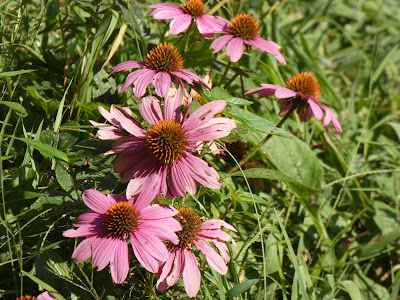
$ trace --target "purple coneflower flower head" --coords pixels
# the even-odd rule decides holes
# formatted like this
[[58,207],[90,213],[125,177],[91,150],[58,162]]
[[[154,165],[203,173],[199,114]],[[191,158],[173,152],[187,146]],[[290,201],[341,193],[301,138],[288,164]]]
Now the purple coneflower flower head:
[[130,136],[118,137],[113,145],[111,153],[120,154],[114,165],[114,171],[122,174],[122,182],[129,182],[126,193],[128,198],[138,195],[138,202],[148,204],[157,196],[163,195],[169,198],[176,196],[185,196],[185,192],[195,195],[197,186],[201,185],[218,190],[221,186],[218,173],[203,160],[191,154],[196,151],[196,143],[200,141],[209,141],[227,136],[236,126],[235,122],[224,117],[213,118],[214,115],[219,113],[226,107],[226,102],[222,100],[212,101],[202,106],[189,116],[190,102],[184,114],[180,113],[183,102],[183,91],[180,87],[174,97],[166,97],[162,111],[159,99],[152,97],[144,97],[140,103],[139,110],[145,121],[151,125],[147,130],[122,108],[116,107],[110,112],[111,119],[115,119],[114,124],[120,123],[119,132],[125,131]]
[[170,34],[176,35],[186,30],[194,18],[196,21],[198,30],[204,37],[209,38],[213,36],[213,32],[222,30],[222,28],[226,22],[223,18],[216,16],[210,16],[206,14],[208,11],[202,1],[198,0],[187,0],[184,5],[180,7],[172,4],[162,3],[151,5],[148,7],[155,10],[148,14],[155,19],[159,19],[163,20],[168,19],[173,19],[170,24]]
[[[175,245],[169,244],[168,247],[171,251],[169,259],[164,263],[160,263],[160,269],[158,273],[157,290],[162,291],[177,283],[177,281],[183,276],[184,286],[189,297],[195,297],[200,287],[201,277],[200,271],[196,256],[193,252],[195,247],[203,253],[206,257],[208,264],[219,273],[223,275],[227,273],[227,264],[230,260],[230,256],[228,248],[224,242],[229,241],[236,245],[232,237],[227,233],[221,230],[221,226],[233,231],[237,231],[234,227],[223,221],[214,219],[202,222],[200,218],[192,209],[184,207],[178,207],[179,213],[174,218],[179,221],[183,228],[178,234],[180,240],[179,244]],[[212,242],[219,252],[218,252],[205,242]]]
[[36,297],[28,295],[21,296],[15,299],[18,300],[58,300],[52,294],[48,292],[45,292]]
[[223,31],[220,32],[225,34],[214,40],[209,48],[214,49],[214,53],[219,52],[227,44],[227,56],[231,62],[236,62],[242,57],[244,49],[244,45],[254,46],[264,52],[271,54],[282,64],[286,65],[286,62],[279,50],[281,47],[277,44],[271,41],[268,41],[260,37],[260,32],[259,25],[254,17],[249,14],[243,14],[236,16],[230,23],[227,20]]
[[175,47],[165,42],[159,45],[147,54],[145,61],[127,61],[119,64],[113,67],[113,71],[110,75],[117,72],[133,68],[143,68],[130,73],[127,77],[123,85],[119,88],[118,92],[121,93],[128,89],[133,83],[134,87],[133,90],[135,97],[140,98],[145,94],[147,86],[151,83],[154,85],[156,94],[161,97],[165,97],[167,94],[171,86],[171,82],[173,81],[178,85],[182,80],[191,85],[196,82],[204,86],[209,89],[209,88],[199,76],[187,70],[183,69],[184,62],[180,54]]
[[116,194],[105,195],[98,191],[90,189],[84,192],[82,197],[84,202],[91,210],[80,215],[73,224],[78,229],[71,229],[64,232],[63,236],[72,238],[87,237],[77,247],[72,256],[78,264],[92,257],[92,267],[98,267],[98,271],[103,270],[109,263],[113,281],[118,284],[123,283],[129,273],[129,253],[127,241],[130,238],[133,251],[138,261],[149,271],[155,273],[158,269],[159,262],[168,260],[169,252],[161,239],[177,244],[179,240],[175,232],[181,230],[181,225],[172,217],[179,212],[170,205],[161,205],[145,206],[137,203],[132,199],[128,200],[124,197]]
[[259,97],[265,97],[273,95],[280,99],[279,102],[281,108],[280,113],[282,115],[286,115],[292,108],[294,104],[296,106],[296,110],[302,122],[309,121],[313,115],[319,120],[323,121],[323,125],[327,131],[329,123],[332,123],[338,133],[342,132],[341,126],[337,118],[331,110],[325,105],[319,102],[320,92],[320,86],[315,75],[309,72],[303,72],[291,77],[286,83],[285,87],[269,84],[261,84],[262,88],[252,89],[244,95],[259,94]]

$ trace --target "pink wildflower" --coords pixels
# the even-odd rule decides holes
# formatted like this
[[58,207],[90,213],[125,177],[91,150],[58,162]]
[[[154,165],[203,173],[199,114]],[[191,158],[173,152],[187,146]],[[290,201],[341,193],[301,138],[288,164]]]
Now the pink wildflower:
[[242,14],[237,16],[230,22],[225,20],[226,22],[223,30],[221,31],[224,35],[214,40],[209,48],[214,49],[214,53],[219,52],[227,44],[227,55],[231,62],[236,62],[242,57],[244,49],[244,44],[257,47],[261,51],[271,54],[282,64],[286,65],[286,62],[279,50],[281,47],[277,44],[271,41],[268,41],[260,37],[260,31],[259,26],[255,18],[249,14]]
[[[219,229],[222,227],[235,231],[234,227],[223,221],[214,219],[206,221],[202,223],[200,218],[192,209],[184,207],[178,207],[179,214],[174,217],[180,222],[183,228],[178,234],[180,241],[178,245],[173,245],[169,244],[168,247],[171,251],[171,255],[165,263],[160,263],[160,268],[158,273],[157,290],[163,291],[172,286],[183,276],[184,286],[189,297],[195,297],[200,287],[201,276],[196,256],[193,252],[194,246],[204,254],[210,266],[220,274],[225,275],[228,269],[226,265],[230,260],[229,250],[224,241],[231,241],[236,246],[235,242],[229,234]],[[212,242],[219,251],[218,253],[205,242]]]
[[180,223],[171,217],[179,212],[170,205],[160,205],[146,206],[132,199],[128,200],[124,197],[116,194],[105,195],[97,190],[86,190],[83,194],[83,201],[91,210],[82,214],[75,220],[74,225],[78,229],[71,229],[64,232],[63,236],[72,238],[81,237],[87,237],[77,247],[71,257],[79,264],[92,256],[92,267],[98,267],[99,271],[103,269],[110,263],[111,274],[114,282],[118,284],[123,283],[129,273],[129,253],[127,241],[130,238],[133,251],[138,261],[150,272],[157,273],[159,261],[167,261],[169,253],[165,245],[160,239],[167,240],[175,244],[180,242],[175,232],[181,230]]
[[191,85],[196,82],[208,88],[208,87],[199,76],[187,70],[183,69],[184,62],[180,54],[175,47],[164,42],[164,44],[160,44],[147,54],[145,61],[127,61],[119,64],[113,67],[113,71],[110,75],[117,72],[133,68],[144,68],[130,73],[127,77],[123,85],[119,88],[118,92],[121,93],[128,89],[134,83],[134,87],[133,89],[135,97],[140,98],[145,94],[147,86],[151,83],[154,85],[156,94],[161,97],[165,97],[170,89],[172,80],[178,85],[182,80]]
[[152,126],[146,130],[122,108],[114,107],[110,112],[113,125],[119,123],[117,130],[124,131],[131,135],[127,137],[118,137],[112,148],[112,153],[120,154],[114,165],[114,171],[123,175],[122,182],[129,182],[126,193],[128,198],[140,194],[139,201],[148,204],[157,196],[163,195],[169,198],[176,196],[185,196],[185,192],[189,192],[193,196],[196,192],[196,187],[202,185],[214,189],[220,189],[219,174],[203,160],[190,153],[196,151],[196,143],[200,141],[209,141],[227,136],[236,125],[234,121],[226,118],[212,118],[215,114],[219,113],[226,107],[226,102],[222,100],[213,101],[202,106],[189,116],[190,103],[185,113],[181,114],[181,106],[183,102],[183,92],[181,87],[173,98],[166,97],[162,111],[158,98],[152,97],[146,97],[141,100],[139,108],[141,115]]
[[219,29],[220,31],[225,23],[223,18],[216,16],[210,16],[206,14],[209,10],[206,9],[204,3],[200,0],[187,0],[183,6],[179,7],[175,5],[166,3],[162,3],[151,5],[148,7],[155,10],[148,14],[155,19],[159,19],[163,20],[168,19],[173,19],[170,25],[170,34],[176,35],[182,32],[188,28],[192,21],[192,19],[196,19],[197,26],[200,33],[207,38],[213,36],[213,32]]
[[329,123],[332,123],[338,133],[342,132],[341,126],[337,118],[331,110],[325,105],[319,102],[320,90],[320,86],[316,77],[311,72],[302,72],[292,77],[286,82],[286,86],[284,87],[271,84],[261,84],[262,88],[252,89],[244,95],[259,94],[259,97],[265,97],[273,95],[280,99],[279,101],[281,108],[280,115],[286,115],[292,108],[295,105],[300,118],[303,122],[309,121],[312,115],[323,122],[323,125],[327,131]]
[[28,295],[21,296],[15,299],[18,300],[58,300],[52,294],[48,292],[45,292],[36,297]]

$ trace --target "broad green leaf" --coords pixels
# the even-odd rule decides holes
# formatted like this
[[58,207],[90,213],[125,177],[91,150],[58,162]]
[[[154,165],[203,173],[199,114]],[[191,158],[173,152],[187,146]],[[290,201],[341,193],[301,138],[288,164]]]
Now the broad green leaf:
[[242,125],[248,128],[258,135],[263,137],[265,134],[269,134],[278,135],[284,137],[290,137],[290,134],[283,130],[274,126],[264,118],[258,116],[253,113],[244,110],[237,107],[233,106],[231,111],[225,112],[229,115],[232,116],[235,120],[239,121]]
[[1,104],[5,105],[12,109],[16,112],[21,114],[23,117],[27,116],[27,112],[25,108],[20,104],[16,102],[6,101],[0,101],[0,105]]
[[214,87],[211,91],[211,96],[216,100],[225,100],[228,104],[233,105],[249,105],[253,103],[253,102],[242,98],[236,97],[234,97],[231,95],[224,89],[220,87]]
[[74,184],[72,179],[68,171],[68,164],[64,162],[60,161],[56,163],[55,171],[57,180],[64,190],[68,192],[73,188]]
[[248,290],[255,284],[261,280],[262,279],[252,279],[245,281],[242,283],[235,286],[227,292],[227,299],[231,299],[239,295]]
[[57,149],[47,145],[35,140],[27,138],[19,138],[15,138],[23,142],[39,151],[43,155],[50,158],[55,159],[59,159],[68,162],[68,157],[65,153],[60,151]]
[[381,285],[380,285],[360,272],[354,272],[353,274],[354,278],[354,282],[358,287],[361,293],[361,299],[366,300],[370,300],[391,299],[389,293],[387,289]]
[[353,281],[349,280],[343,280],[345,281],[340,281],[339,284],[340,285],[344,288],[351,298],[351,300],[362,300],[361,294],[359,289],[355,283]]

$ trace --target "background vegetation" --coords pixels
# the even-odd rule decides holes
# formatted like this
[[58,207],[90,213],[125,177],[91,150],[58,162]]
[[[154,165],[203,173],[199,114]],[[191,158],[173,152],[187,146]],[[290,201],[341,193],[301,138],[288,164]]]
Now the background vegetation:
[[[255,50],[246,52],[241,60],[232,67],[226,78],[236,77],[223,89],[228,80],[211,92],[211,97],[221,99],[243,98],[243,93],[263,83],[283,84],[292,75],[302,71],[310,71],[317,75],[321,85],[321,100],[337,113],[344,132],[339,136],[331,129],[328,134],[317,119],[303,125],[294,115],[280,131],[273,127],[279,120],[279,106],[274,98],[245,97],[253,103],[235,99],[242,105],[231,105],[228,113],[238,122],[238,130],[224,141],[242,140],[250,151],[270,130],[275,134],[237,176],[226,175],[235,163],[227,156],[203,155],[224,177],[221,191],[199,189],[197,197],[188,196],[182,201],[203,216],[224,219],[239,230],[234,236],[238,245],[231,248],[232,259],[227,276],[221,276],[209,267],[201,255],[202,285],[197,299],[400,299],[400,177],[400,89],[399,85],[400,59],[400,4],[397,0],[266,1],[262,0],[244,1],[209,0],[206,5],[215,13],[228,19],[240,13],[251,13],[259,21],[262,37],[280,44],[288,65],[283,67],[271,56]],[[180,38],[168,35],[168,24],[148,17],[150,1],[103,1],[45,0],[19,1],[3,0],[0,4],[0,153],[1,161],[0,294],[8,300],[23,294],[37,295],[42,290],[57,291],[66,299],[156,299],[187,298],[181,283],[162,293],[156,292],[154,276],[148,273],[132,258],[132,269],[126,283],[114,286],[107,268],[100,272],[93,270],[89,261],[78,265],[70,259],[77,241],[61,237],[62,232],[72,227],[73,220],[87,208],[80,199],[84,189],[94,188],[104,192],[123,193],[125,188],[111,168],[114,158],[102,155],[111,145],[93,138],[97,130],[88,123],[90,119],[103,122],[96,106],[126,105],[138,113],[139,99],[134,98],[131,89],[121,94],[116,93],[127,73],[121,72],[109,78],[110,67],[126,60],[142,60],[148,51],[163,40],[174,43]],[[199,36],[191,35],[189,51],[185,55],[185,67],[202,76],[212,66],[214,87],[219,81],[228,61],[223,51],[213,55],[207,39],[192,44]],[[178,43],[178,48],[183,51],[184,43]]]

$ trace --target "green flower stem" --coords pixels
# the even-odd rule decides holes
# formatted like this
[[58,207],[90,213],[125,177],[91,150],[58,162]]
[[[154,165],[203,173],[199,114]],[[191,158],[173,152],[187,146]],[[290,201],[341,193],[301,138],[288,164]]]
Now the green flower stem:
[[[241,160],[239,164],[234,166],[227,174],[231,174],[235,172],[244,164],[255,154],[259,151],[264,144],[274,135],[270,133],[256,146],[253,149],[246,157]],[[285,122],[297,107],[297,105],[293,105],[292,107],[287,114],[284,115],[284,116],[275,127],[280,128]]]
[[229,81],[225,84],[224,89],[225,89],[239,76],[239,72],[236,72]]
[[227,74],[230,67],[232,63],[230,60],[229,61],[220,80],[218,84],[218,86],[221,86],[222,83],[226,77]]

